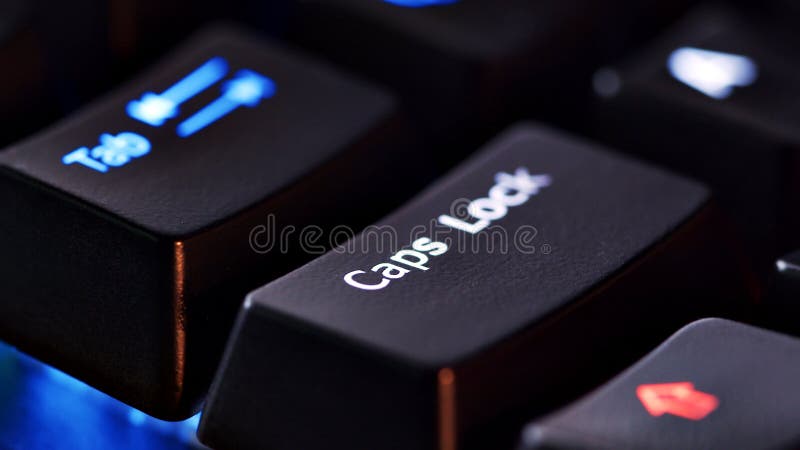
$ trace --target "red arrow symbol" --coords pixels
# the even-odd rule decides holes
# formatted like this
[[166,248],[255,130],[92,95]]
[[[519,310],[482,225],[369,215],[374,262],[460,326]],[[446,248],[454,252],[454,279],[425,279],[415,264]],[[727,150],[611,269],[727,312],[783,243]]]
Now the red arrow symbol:
[[719,400],[713,395],[696,390],[691,382],[677,382],[679,383],[649,384],[638,386],[636,392],[639,399],[649,413],[655,417],[660,417],[665,413],[696,421],[702,420],[718,407]]

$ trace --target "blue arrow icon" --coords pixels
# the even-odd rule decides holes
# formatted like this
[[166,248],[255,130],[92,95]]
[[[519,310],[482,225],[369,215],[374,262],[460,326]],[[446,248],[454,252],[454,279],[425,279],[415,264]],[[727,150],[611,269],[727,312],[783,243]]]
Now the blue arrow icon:
[[216,56],[202,65],[161,94],[157,94],[150,92],[145,93],[140,100],[135,100],[128,103],[126,110],[130,117],[153,126],[160,126],[167,120],[177,115],[179,105],[190,99],[222,79],[228,73],[228,65],[224,58]]
[[222,95],[217,99],[178,125],[177,130],[178,135],[182,137],[188,137],[225,116],[241,106],[256,107],[262,99],[267,99],[275,95],[277,85],[269,78],[249,70],[239,70],[233,78],[222,85]]

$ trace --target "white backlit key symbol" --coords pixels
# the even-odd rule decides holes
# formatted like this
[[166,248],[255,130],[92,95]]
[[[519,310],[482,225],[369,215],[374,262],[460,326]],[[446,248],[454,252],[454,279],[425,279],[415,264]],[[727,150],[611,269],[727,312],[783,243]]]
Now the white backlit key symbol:
[[745,87],[753,84],[758,76],[758,67],[753,60],[745,56],[726,53],[690,47],[681,47],[672,52],[668,60],[667,66],[673,77],[694,89],[701,92],[710,97],[721,100],[729,97],[735,87]]

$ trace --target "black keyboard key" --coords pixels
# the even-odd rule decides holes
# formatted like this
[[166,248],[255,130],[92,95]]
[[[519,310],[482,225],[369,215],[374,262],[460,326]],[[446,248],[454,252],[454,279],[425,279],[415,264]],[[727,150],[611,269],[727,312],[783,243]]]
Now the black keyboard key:
[[[232,30],[216,29],[200,35],[142,77],[58,125],[0,153],[0,200],[6,212],[0,218],[1,271],[4,275],[0,313],[0,336],[14,345],[151,414],[166,418],[183,418],[195,412],[206,391],[241,299],[247,292],[308,259],[295,242],[300,238],[315,249],[329,246],[323,236],[299,235],[304,225],[320,226],[320,233],[336,224],[356,226],[370,222],[406,190],[415,190],[416,160],[390,95],[282,48]],[[377,175],[403,172],[402,183],[367,184]],[[295,234],[271,235],[274,226],[298,227]]]
[[0,17],[0,43],[6,43],[9,39],[13,39],[17,32],[25,28],[30,21],[30,17],[32,13],[32,9],[31,5],[23,0],[7,0],[2,6],[2,17]]
[[[761,10],[761,14],[766,14],[773,20],[779,20],[783,21],[783,25],[789,25],[800,16],[800,5],[791,0],[770,0],[759,5],[744,1],[743,4],[754,10]],[[796,30],[793,30],[796,36]]]
[[760,449],[797,448],[800,444],[800,431],[797,426],[800,416],[800,393],[795,387],[800,375],[800,340],[757,328],[721,319],[705,319],[686,326],[640,362],[587,397],[557,413],[533,423],[524,430],[520,450],[547,449],[700,449]]
[[[42,2],[23,0],[6,0],[0,3],[0,67],[7,68],[0,75],[0,147],[4,147],[51,124],[110,89],[114,84],[117,62],[112,53],[114,37],[122,27],[113,11],[131,2],[110,2],[106,0],[78,0],[71,2]],[[121,79],[127,79],[131,74],[126,71]]]
[[800,197],[798,149],[800,145],[800,66],[795,59],[792,43],[774,39],[773,25],[744,17],[731,8],[705,7],[696,10],[667,34],[613,71],[604,70],[596,76],[597,88],[603,97],[596,119],[597,135],[619,147],[709,183],[749,239],[750,248],[764,270],[773,259],[776,248],[800,246],[797,236],[798,215],[794,206]]
[[43,111],[45,103],[42,92],[47,88],[44,57],[45,50],[32,26],[27,25],[26,18],[31,12],[24,1],[9,3],[7,12],[0,20],[0,65],[15,69],[5,71],[0,77],[0,120],[4,124],[0,129],[0,144],[6,144],[23,136],[18,134],[32,123],[41,122],[41,116],[54,115],[56,108],[51,105],[50,110]]
[[[78,97],[77,86],[82,83],[93,84],[106,70],[109,61],[98,55],[103,51],[98,48],[80,48],[86,41],[103,43],[92,30],[61,15],[58,23],[51,23],[46,11],[50,5],[55,15],[59,15],[60,3],[48,5],[22,0],[5,0],[0,5],[0,67],[5,67],[0,76],[0,146],[4,146],[40,129],[63,115],[73,101]],[[80,0],[69,4],[70,10],[82,10],[85,18],[91,18],[95,13],[87,11],[86,3],[93,0]],[[80,81],[68,75],[72,67],[83,71]],[[93,66],[92,70],[87,70],[87,66]],[[59,39],[52,39],[56,34]]]
[[27,2],[34,5],[34,19],[37,29],[37,39],[46,46],[46,61],[49,80],[55,90],[55,96],[49,100],[58,103],[64,111],[70,112],[108,90],[111,82],[113,62],[110,47],[110,35],[114,32],[117,25],[110,17],[110,11],[118,2],[106,0],[77,0],[73,2]]
[[[588,75],[603,55],[618,47],[633,24],[645,22],[642,17],[630,15],[642,2],[617,1],[599,2],[582,0],[554,1],[506,0],[501,2],[490,0],[407,1],[403,0],[296,0],[298,7],[288,34],[295,40],[342,64],[382,82],[398,91],[414,112],[419,124],[433,136],[448,143],[459,138],[468,142],[488,131],[492,133],[513,118],[531,112],[568,117],[574,123],[583,109],[570,106],[587,98]],[[660,4],[681,2],[648,1],[648,13],[659,9]]]
[[224,2],[217,0],[138,0],[134,2],[101,0],[81,0],[85,1],[99,1],[108,3],[108,13],[109,43],[114,55],[122,64],[136,67],[164,53],[166,49],[180,42],[189,34],[203,25],[214,22],[230,22],[259,28],[272,35],[280,34],[286,25],[290,4],[284,1],[236,0],[228,0]]
[[629,364],[687,320],[709,310],[731,311],[743,297],[742,279],[708,205],[708,193],[702,186],[653,168],[623,159],[561,134],[532,126],[518,126],[495,140],[480,153],[415,200],[347,244],[248,296],[208,401],[201,426],[201,439],[214,448],[317,449],[335,441],[340,448],[454,449],[461,436],[500,412],[536,398],[543,406],[563,400]]

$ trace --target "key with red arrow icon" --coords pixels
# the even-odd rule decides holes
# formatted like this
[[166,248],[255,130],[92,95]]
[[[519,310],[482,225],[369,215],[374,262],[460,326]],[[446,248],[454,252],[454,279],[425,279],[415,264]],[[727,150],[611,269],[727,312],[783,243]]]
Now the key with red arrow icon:
[[591,394],[553,414],[524,427],[518,450],[629,449],[671,450],[680,449],[800,449],[800,391],[796,388],[800,375],[800,339],[722,319],[705,319],[686,326],[636,364]]
[[694,385],[689,382],[677,382],[679,383],[648,384],[637,386],[636,394],[648,412],[655,417],[659,417],[665,414],[670,414],[690,420],[698,421],[703,419],[718,407],[719,401],[715,396],[695,389]]

